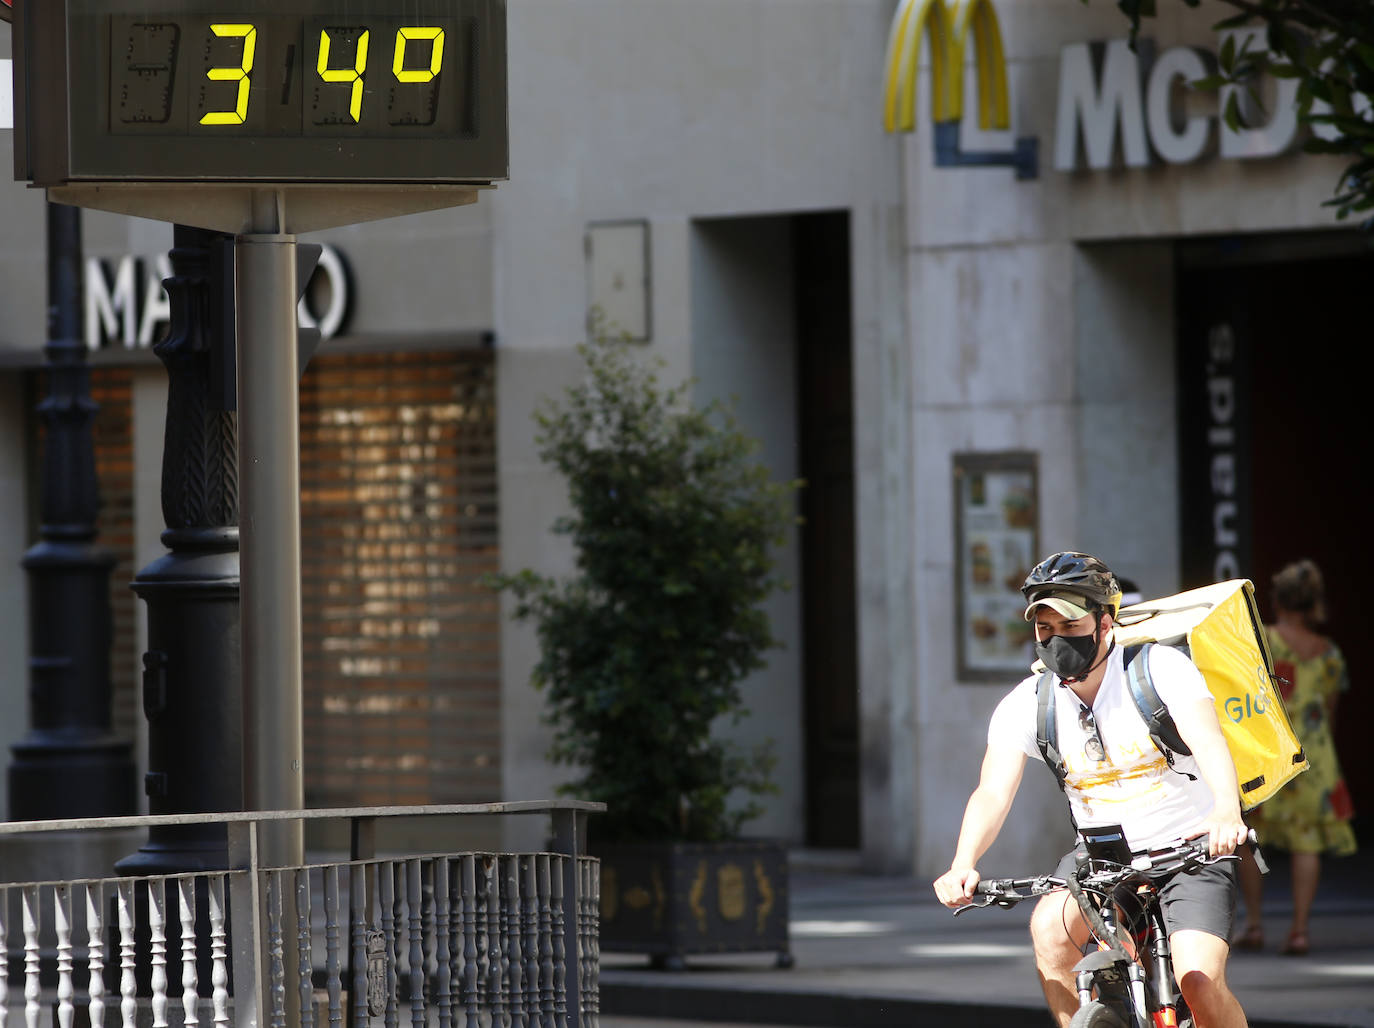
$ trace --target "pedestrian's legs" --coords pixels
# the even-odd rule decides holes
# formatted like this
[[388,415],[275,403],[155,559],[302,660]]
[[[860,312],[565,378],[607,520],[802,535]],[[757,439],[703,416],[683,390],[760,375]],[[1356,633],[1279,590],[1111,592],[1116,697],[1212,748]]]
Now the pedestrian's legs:
[[1240,851],[1239,878],[1246,916],[1244,930],[1236,937],[1235,948],[1259,949],[1262,942],[1262,903],[1263,881],[1257,865],[1248,847],[1243,847]]
[[1060,1028],[1067,1028],[1078,1005],[1073,968],[1082,955],[1082,947],[1088,939],[1088,931],[1075,901],[1065,892],[1043,895],[1033,912],[1030,925],[1038,973],[1046,1001]]
[[1291,856],[1293,902],[1294,906],[1288,948],[1295,952],[1305,952],[1308,944],[1309,916],[1320,879],[1320,854],[1293,852]]
[[1229,948],[1225,940],[1208,932],[1184,929],[1174,932],[1170,939],[1175,976],[1191,1011],[1196,1028],[1247,1028],[1248,1023],[1242,1008],[1226,982],[1225,971]]

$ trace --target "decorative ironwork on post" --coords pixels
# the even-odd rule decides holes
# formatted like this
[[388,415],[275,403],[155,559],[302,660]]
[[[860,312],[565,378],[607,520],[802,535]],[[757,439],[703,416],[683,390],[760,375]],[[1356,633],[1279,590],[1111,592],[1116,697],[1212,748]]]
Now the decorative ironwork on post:
[[112,734],[109,661],[112,624],[108,582],[116,557],[96,542],[99,496],[91,426],[98,407],[91,398],[82,329],[82,253],[79,209],[49,202],[47,206],[48,262],[48,394],[37,408],[45,430],[40,541],[27,552],[22,563],[28,574],[30,622],[30,732],[15,745],[8,778],[10,818],[21,820],[131,814],[135,811],[134,770],[130,743]]
[[[151,814],[237,811],[242,805],[242,776],[237,457],[236,415],[225,402],[221,382],[225,327],[219,312],[217,261],[223,234],[177,225],[171,257],[174,275],[164,283],[170,299],[171,325],[167,338],[153,348],[169,375],[161,496],[168,553],[141,570],[131,585],[148,609],[148,649],[143,658],[143,709],[148,721],[148,772],[145,784]],[[228,839],[222,823],[154,826],[145,845],[116,866],[124,874],[161,874],[228,867]]]

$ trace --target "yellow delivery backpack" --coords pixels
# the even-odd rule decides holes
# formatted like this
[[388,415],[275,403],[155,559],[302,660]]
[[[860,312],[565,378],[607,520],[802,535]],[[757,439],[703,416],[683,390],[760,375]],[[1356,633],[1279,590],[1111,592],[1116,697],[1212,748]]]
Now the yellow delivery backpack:
[[1214,698],[1216,712],[1236,768],[1242,805],[1247,810],[1264,801],[1309,766],[1295,735],[1279,691],[1269,649],[1250,580],[1232,580],[1121,608],[1114,637],[1127,656],[1128,680],[1157,745],[1170,757],[1169,748],[1187,753],[1167,711],[1149,681],[1147,659],[1130,659],[1137,647],[1152,643],[1171,645],[1187,653],[1203,675]]

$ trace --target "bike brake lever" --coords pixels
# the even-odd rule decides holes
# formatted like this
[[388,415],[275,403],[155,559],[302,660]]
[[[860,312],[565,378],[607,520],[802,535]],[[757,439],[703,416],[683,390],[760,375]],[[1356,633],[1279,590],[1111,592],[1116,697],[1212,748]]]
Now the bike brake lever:
[[989,894],[976,894],[971,898],[969,903],[953,909],[953,915],[957,917],[961,914],[975,908],[980,909],[985,908],[996,903],[1000,905],[1002,904],[997,896]]

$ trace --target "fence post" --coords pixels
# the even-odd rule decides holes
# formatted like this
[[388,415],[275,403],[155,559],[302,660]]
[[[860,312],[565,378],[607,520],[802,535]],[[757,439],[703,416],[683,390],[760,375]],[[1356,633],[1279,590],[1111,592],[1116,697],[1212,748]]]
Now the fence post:
[[262,965],[266,943],[263,928],[258,822],[252,821],[235,821],[228,824],[230,915],[232,944],[233,996],[236,1028],[265,1028]]
[[582,900],[581,889],[580,863],[586,836],[587,816],[584,811],[566,808],[553,808],[551,812],[554,851],[565,856],[563,874],[563,912],[565,973],[564,977],[569,1028],[579,1028],[581,1017],[581,991],[579,931],[579,915]]

